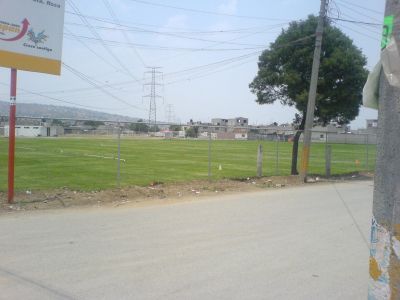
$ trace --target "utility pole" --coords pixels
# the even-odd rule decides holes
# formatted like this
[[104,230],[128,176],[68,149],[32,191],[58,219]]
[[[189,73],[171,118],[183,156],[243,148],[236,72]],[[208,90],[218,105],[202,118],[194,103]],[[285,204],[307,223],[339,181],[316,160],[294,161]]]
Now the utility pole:
[[[371,232],[370,259],[369,271],[370,275],[368,299],[400,299],[400,187],[400,88],[390,84],[384,68],[381,73],[379,89],[379,111],[377,145],[377,155],[373,207],[373,216]],[[398,50],[400,45],[400,0],[387,0],[386,4],[383,36],[382,41],[382,59],[388,54],[387,47],[393,49],[396,44]],[[400,54],[397,50],[391,53],[397,60]]]
[[144,98],[149,98],[149,116],[148,123],[150,132],[151,130],[152,126],[155,130],[157,122],[157,98],[162,98],[162,96],[158,95],[157,92],[157,86],[161,86],[162,84],[157,81],[157,77],[162,77],[162,72],[156,70],[160,69],[161,68],[159,67],[147,67],[151,70],[144,73],[147,74],[151,74],[151,81],[147,83],[144,84],[144,87],[150,87],[150,91],[149,94],[145,95]]
[[310,85],[306,118],[303,143],[302,159],[301,166],[300,177],[302,181],[306,182],[309,164],[310,151],[312,130],[314,119],[314,115],[318,81],[320,62],[321,51],[324,26],[325,19],[329,3],[329,0],[321,0],[321,4],[320,8],[319,19],[316,31],[316,38],[314,54],[312,70]]

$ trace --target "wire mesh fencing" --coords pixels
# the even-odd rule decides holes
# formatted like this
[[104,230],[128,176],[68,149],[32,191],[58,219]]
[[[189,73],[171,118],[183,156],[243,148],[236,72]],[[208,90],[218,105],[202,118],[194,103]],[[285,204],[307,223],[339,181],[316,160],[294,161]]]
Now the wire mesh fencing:
[[[222,132],[218,134],[219,127],[215,127],[207,131],[207,126],[193,125],[168,124],[165,128],[146,132],[145,127],[114,123],[108,126],[92,128],[73,126],[62,135],[43,137],[17,137],[16,156],[16,172],[15,185],[17,190],[22,191],[55,189],[66,188],[80,190],[95,190],[119,187],[196,180],[240,179],[257,176],[260,160],[258,153],[260,144],[262,147],[262,176],[291,176],[294,139],[294,130],[257,129],[241,128],[230,133]],[[313,131],[309,173],[322,176],[326,175],[328,158],[330,175],[339,175],[357,172],[373,171],[375,166],[376,134],[354,134],[320,131]],[[7,191],[7,138],[0,138],[0,191]],[[300,135],[297,167],[299,167],[302,147],[302,137]]]

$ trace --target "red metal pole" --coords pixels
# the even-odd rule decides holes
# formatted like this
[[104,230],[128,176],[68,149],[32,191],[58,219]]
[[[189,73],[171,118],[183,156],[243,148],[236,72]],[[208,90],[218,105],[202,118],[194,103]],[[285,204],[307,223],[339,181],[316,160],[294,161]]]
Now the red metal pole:
[[13,203],[14,199],[14,177],[15,155],[15,137],[16,115],[16,98],[17,76],[17,69],[11,69],[11,76],[10,99],[10,104],[9,127],[9,149],[8,172],[8,202],[9,204]]

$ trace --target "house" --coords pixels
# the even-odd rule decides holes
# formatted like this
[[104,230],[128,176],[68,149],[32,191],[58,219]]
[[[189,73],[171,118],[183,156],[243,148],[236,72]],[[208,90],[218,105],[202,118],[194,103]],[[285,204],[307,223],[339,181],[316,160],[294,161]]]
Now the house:
[[228,119],[227,126],[232,128],[233,127],[247,127],[248,125],[248,119],[246,118],[240,117],[236,117],[238,118]]
[[248,123],[248,118],[239,117],[230,119],[220,118],[213,118],[210,123],[204,123],[199,121],[195,122],[191,119],[187,126],[183,126],[183,129],[186,130],[191,127],[196,127],[197,129],[199,138],[206,137],[211,132],[213,138],[218,139],[234,139],[247,140],[249,128]]
[[[61,126],[45,126],[23,125],[16,125],[15,128],[15,133],[17,137],[41,137],[39,136],[48,137],[52,137],[57,136],[64,135],[64,128]],[[7,137],[9,136],[9,125],[5,125],[7,126],[4,126],[4,136]]]

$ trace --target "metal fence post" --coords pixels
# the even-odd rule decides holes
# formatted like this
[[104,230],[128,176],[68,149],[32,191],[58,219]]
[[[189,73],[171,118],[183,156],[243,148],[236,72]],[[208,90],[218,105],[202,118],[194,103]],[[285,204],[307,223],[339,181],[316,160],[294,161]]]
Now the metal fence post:
[[325,152],[325,171],[326,177],[330,177],[331,175],[331,155],[332,149],[331,145],[326,145]]
[[279,175],[280,171],[279,173],[279,136],[277,132],[276,135],[276,170],[275,174],[278,175]]
[[211,145],[212,141],[211,136],[212,134],[210,130],[209,134],[208,149],[208,179],[211,180],[212,173],[211,172]]
[[120,160],[121,148],[121,127],[119,122],[118,125],[118,155],[117,172],[117,187],[120,187],[120,179],[121,181],[120,175],[121,159]]
[[366,137],[365,142],[366,140],[366,170],[369,170],[369,137],[367,133]]
[[262,144],[259,144],[258,148],[257,157],[257,177],[262,177],[263,173],[262,166],[263,168],[263,148]]

